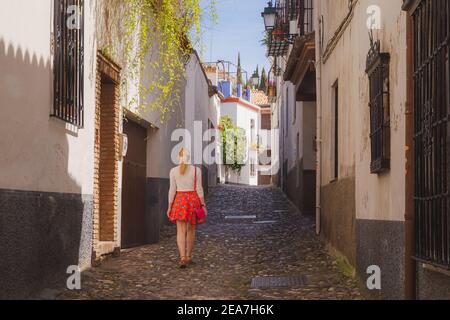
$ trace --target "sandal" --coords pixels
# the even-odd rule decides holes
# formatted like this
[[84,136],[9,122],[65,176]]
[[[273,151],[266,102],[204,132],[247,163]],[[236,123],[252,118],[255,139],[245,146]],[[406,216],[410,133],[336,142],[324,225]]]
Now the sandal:
[[179,268],[181,269],[185,269],[187,267],[188,263],[188,259],[187,258],[189,257],[182,257],[180,261]]
[[188,256],[189,257],[185,257],[187,258],[186,262],[188,263],[186,264],[195,264],[195,263],[192,259],[192,257]]

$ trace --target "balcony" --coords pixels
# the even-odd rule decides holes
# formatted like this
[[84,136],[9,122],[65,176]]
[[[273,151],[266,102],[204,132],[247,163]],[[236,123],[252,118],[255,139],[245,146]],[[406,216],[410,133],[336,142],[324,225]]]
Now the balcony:
[[266,42],[268,47],[268,56],[272,57],[285,56],[288,52],[289,46],[293,44],[296,38],[304,36],[314,32],[313,15],[313,0],[277,0],[274,7],[272,1],[270,1],[262,14],[264,21],[267,34]]
[[268,42],[268,56],[272,57],[285,56],[288,52],[289,47],[290,43],[289,38],[290,38],[288,32],[287,34],[286,29],[287,28],[279,27],[270,32]]

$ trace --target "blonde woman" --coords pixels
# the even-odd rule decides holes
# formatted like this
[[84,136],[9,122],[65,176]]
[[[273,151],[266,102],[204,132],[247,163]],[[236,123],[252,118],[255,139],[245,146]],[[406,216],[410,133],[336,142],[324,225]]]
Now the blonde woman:
[[168,198],[169,204],[167,214],[170,221],[177,224],[177,243],[181,259],[180,262],[180,268],[186,268],[189,264],[193,263],[192,256],[196,233],[196,226],[205,222],[196,218],[196,209],[203,207],[205,214],[207,213],[206,209],[202,184],[202,178],[201,169],[189,164],[189,153],[183,147],[179,153],[179,165],[171,170],[170,175],[170,188]]

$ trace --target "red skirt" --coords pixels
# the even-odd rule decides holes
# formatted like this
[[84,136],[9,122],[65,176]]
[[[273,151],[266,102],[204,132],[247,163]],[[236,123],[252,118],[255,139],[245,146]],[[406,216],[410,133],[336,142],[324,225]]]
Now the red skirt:
[[169,217],[169,220],[174,223],[178,221],[187,222],[193,225],[202,224],[206,221],[202,220],[198,220],[196,216],[195,209],[202,207],[200,199],[195,191],[191,192],[177,192],[175,199],[173,203]]

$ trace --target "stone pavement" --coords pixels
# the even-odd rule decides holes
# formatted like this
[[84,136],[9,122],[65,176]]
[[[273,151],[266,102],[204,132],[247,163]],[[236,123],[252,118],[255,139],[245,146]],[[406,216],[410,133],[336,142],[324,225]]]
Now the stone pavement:
[[[323,245],[315,235],[313,218],[304,217],[289,204],[282,192],[275,188],[266,187],[219,186],[213,187],[207,201],[209,210],[208,223],[199,227],[197,244],[194,256],[196,264],[184,270],[179,269],[174,225],[164,227],[161,242],[155,245],[150,245],[123,252],[120,257],[107,259],[100,266],[84,272],[82,276],[82,290],[77,292],[65,291],[59,295],[57,299],[234,299],[360,299],[361,295],[355,280],[344,275],[339,268],[337,262],[327,254]],[[268,276],[282,277],[306,276],[306,283],[302,286],[255,289],[251,288],[252,278]],[[257,216],[239,219],[232,216]]]

